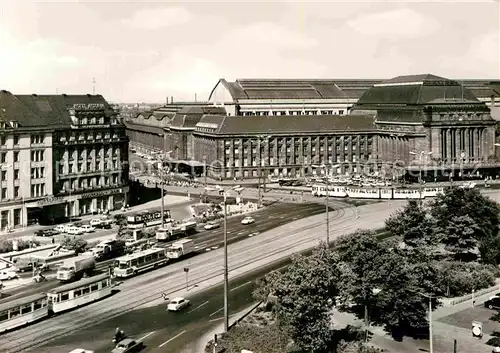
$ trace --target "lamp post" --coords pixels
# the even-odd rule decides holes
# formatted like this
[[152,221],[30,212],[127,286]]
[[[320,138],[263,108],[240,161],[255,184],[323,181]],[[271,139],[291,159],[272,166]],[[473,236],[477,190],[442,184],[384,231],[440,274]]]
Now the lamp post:
[[260,143],[264,143],[264,146],[268,146],[269,140],[271,137],[271,135],[261,135],[257,137],[259,142],[259,173],[258,192],[258,206],[260,209],[261,205],[261,179],[263,179],[263,191],[265,194],[266,190],[266,175],[262,176],[262,167],[265,166],[265,160],[262,155],[260,149],[261,144]]
[[[224,219],[223,223],[224,245],[224,306],[224,332],[227,333],[229,326],[228,300],[229,285],[228,272],[228,265],[227,232],[227,195],[230,191],[238,188],[238,186],[234,186],[227,189],[222,188],[223,192],[223,205]],[[205,190],[210,191],[221,190],[216,188],[205,187]]]
[[329,221],[329,199],[330,173],[330,169],[337,168],[341,165],[340,164],[332,165],[328,165],[322,164],[320,167],[325,174],[326,194],[325,202],[326,214],[326,242],[328,247],[330,243]]
[[[160,178],[161,198],[161,227],[163,230],[164,226],[164,207],[165,209],[164,200],[164,175],[170,172],[167,168],[167,170],[164,169],[164,165],[163,164],[166,158],[162,158],[161,161],[161,165],[159,169],[160,174]],[[172,152],[173,151],[170,151],[166,152],[164,157],[169,156]]]

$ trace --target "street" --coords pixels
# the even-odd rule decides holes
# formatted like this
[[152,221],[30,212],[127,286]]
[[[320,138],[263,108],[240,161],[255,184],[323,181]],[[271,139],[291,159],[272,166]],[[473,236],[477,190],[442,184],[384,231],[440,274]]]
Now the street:
[[[256,236],[261,233],[300,218],[306,217],[324,212],[323,206],[315,204],[305,204],[295,205],[278,203],[253,213],[252,216],[256,222],[249,225],[242,225],[241,220],[244,215],[229,218],[227,223],[228,229],[228,241],[230,244],[252,236]],[[200,252],[209,251],[223,246],[223,229],[221,225],[221,228],[201,232],[192,236],[195,242],[195,249]],[[59,282],[54,279],[50,279],[46,282],[38,283],[31,283],[25,286],[15,288],[11,290],[6,290],[3,294],[9,296],[0,301],[11,300],[15,298],[49,290],[59,285]],[[97,269],[106,269],[113,260],[97,263]],[[23,273],[20,277],[31,277],[32,273]],[[338,211],[332,210],[332,217]],[[48,275],[55,273],[54,271],[45,274]]]
[[[51,341],[82,330],[99,322],[106,321],[129,312],[163,303],[162,292],[170,297],[191,295],[195,292],[201,292],[221,283],[223,258],[221,249],[216,249],[144,274],[125,281],[117,288],[121,291],[110,298],[75,310],[70,314],[63,314],[30,326],[3,335],[0,345],[0,351],[19,352],[33,349],[36,353],[39,347]],[[317,245],[319,240],[325,240],[325,218],[322,213],[308,218],[297,220],[230,245],[228,251],[229,276],[233,277],[238,276],[289,257],[295,253],[307,250]],[[404,202],[392,201],[358,207],[359,217],[353,208],[334,211],[331,215],[330,226],[330,239],[360,228],[370,228],[377,229],[382,227],[387,216],[402,206]],[[184,268],[189,268],[189,276],[190,290],[186,292]]]

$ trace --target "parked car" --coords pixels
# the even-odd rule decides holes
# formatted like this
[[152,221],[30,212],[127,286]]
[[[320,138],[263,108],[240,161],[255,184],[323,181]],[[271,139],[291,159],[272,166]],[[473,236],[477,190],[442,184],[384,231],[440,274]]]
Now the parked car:
[[81,235],[85,234],[85,230],[79,227],[76,226],[66,227],[66,232],[67,234],[76,235]]
[[492,297],[484,303],[485,307],[489,308],[490,309],[500,309],[500,297]]
[[79,228],[81,229],[86,233],[90,233],[95,231],[95,228],[90,225],[83,225]]
[[60,232],[55,229],[45,229],[43,230],[39,230],[35,232],[35,236],[45,237],[52,236],[59,234]]
[[241,224],[246,225],[254,223],[256,221],[251,217],[245,217],[241,222]]
[[220,227],[220,223],[215,221],[210,221],[212,222],[208,222],[204,227],[205,230],[210,230],[215,229]]
[[143,342],[127,338],[119,342],[116,346],[112,351],[112,353],[124,353],[137,352],[143,349],[144,347]]
[[60,233],[65,233],[66,231],[66,226],[64,225],[58,225],[53,229],[56,231]]
[[167,306],[167,310],[170,311],[180,311],[185,308],[189,306],[190,304],[189,300],[186,299],[182,297],[176,297],[171,300]]
[[7,280],[18,279],[19,277],[19,276],[15,271],[7,269],[3,269],[5,270],[0,270],[0,280]]

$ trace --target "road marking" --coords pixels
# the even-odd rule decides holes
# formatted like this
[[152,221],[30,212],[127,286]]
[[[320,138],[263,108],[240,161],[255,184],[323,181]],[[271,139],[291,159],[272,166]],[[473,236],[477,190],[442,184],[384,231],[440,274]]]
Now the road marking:
[[187,312],[190,313],[202,307],[208,303],[210,302],[208,301],[207,301],[202,304]]
[[179,337],[185,333],[186,332],[185,330],[183,331],[170,339],[166,341],[159,346],[160,348],[167,344],[173,340]]
[[252,281],[247,281],[249,282],[246,282],[238,286],[231,289],[230,292],[231,292],[247,285],[252,283]]
[[244,231],[237,233],[237,235],[241,235],[245,233]]
[[[209,320],[209,322],[212,322],[224,319],[224,317],[222,317],[218,318]],[[228,317],[232,317],[238,314],[233,314]]]
[[155,331],[151,332],[139,339],[138,341],[142,341],[146,338],[153,334],[154,332]]
[[209,317],[211,317],[219,312],[225,308],[221,308],[216,311],[210,314]]

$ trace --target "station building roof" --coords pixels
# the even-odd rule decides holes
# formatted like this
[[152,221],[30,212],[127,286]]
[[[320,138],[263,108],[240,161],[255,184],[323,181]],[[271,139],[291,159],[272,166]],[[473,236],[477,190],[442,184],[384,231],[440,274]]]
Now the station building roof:
[[214,135],[252,135],[269,134],[273,135],[280,134],[285,135],[307,133],[340,132],[348,132],[359,133],[376,131],[376,127],[374,121],[374,117],[367,115],[293,115],[271,116],[235,116],[205,115],[196,126],[195,133]]
[[74,108],[74,105],[87,104],[99,104],[104,106],[105,113],[111,116],[116,114],[112,108],[104,98],[100,95],[68,95],[64,94],[60,95],[39,95],[35,94],[27,95],[17,95],[5,90],[0,90],[0,120],[6,122],[15,121],[20,128],[24,128],[45,127],[49,128],[62,127],[69,127],[72,123],[69,110]]

